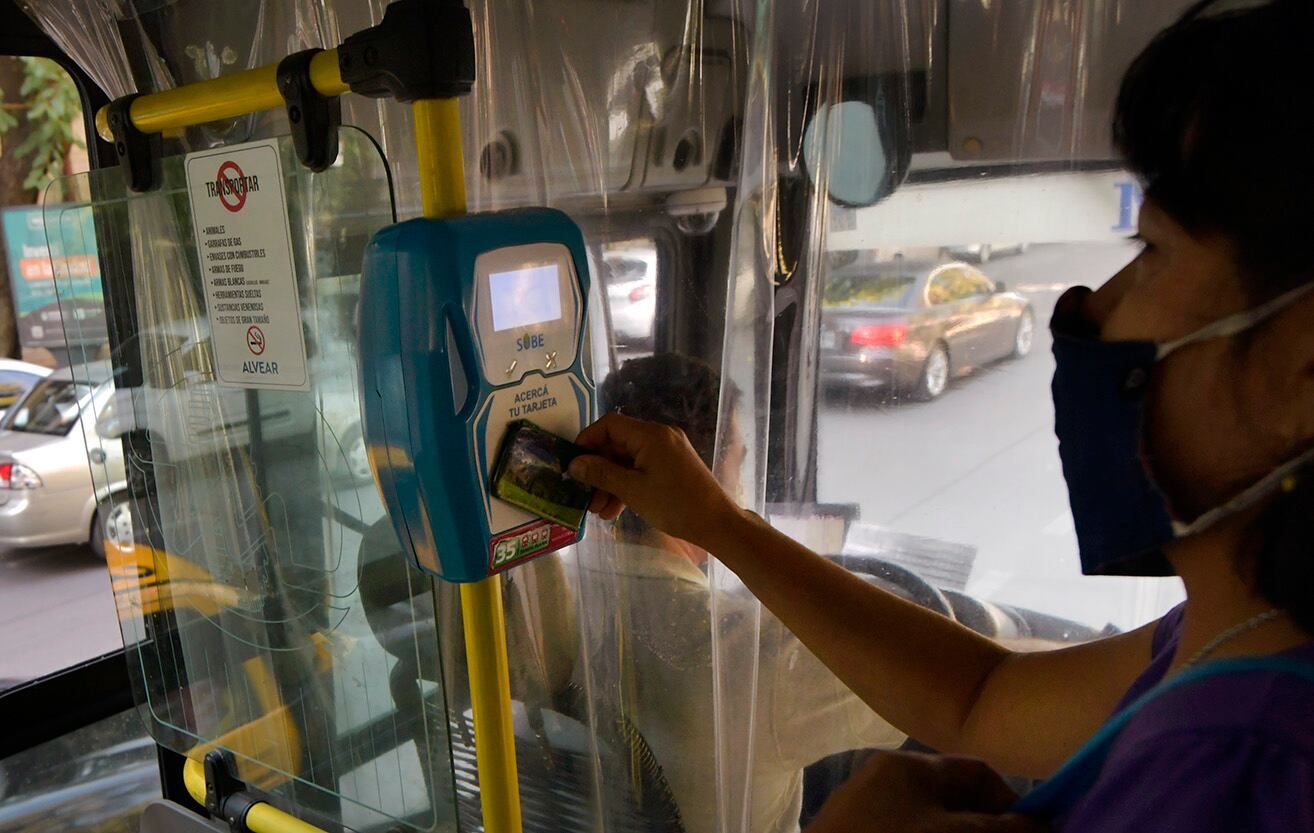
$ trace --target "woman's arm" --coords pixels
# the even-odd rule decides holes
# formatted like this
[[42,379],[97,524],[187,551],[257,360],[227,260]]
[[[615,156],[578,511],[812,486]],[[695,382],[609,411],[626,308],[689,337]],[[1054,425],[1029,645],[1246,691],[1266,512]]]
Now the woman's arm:
[[899,729],[941,751],[978,755],[1006,773],[1046,776],[1096,730],[1149,659],[1152,628],[1064,650],[1028,654],[1011,652],[953,621],[875,587],[816,554],[734,505],[678,430],[611,414],[581,433],[578,443],[600,453],[576,459],[570,474],[602,490],[593,508],[605,517],[615,517],[626,503],[650,524],[713,553],[745,582],[749,589],[866,703]]
[[1121,696],[1149,661],[1152,626],[1114,638],[1061,650],[1032,653],[1015,653],[945,617],[881,589],[812,552],[754,516],[737,516],[706,548],[737,573],[754,594],[871,707],[898,728],[938,750],[980,756],[1002,771],[1039,777],[1049,774],[1104,722]]

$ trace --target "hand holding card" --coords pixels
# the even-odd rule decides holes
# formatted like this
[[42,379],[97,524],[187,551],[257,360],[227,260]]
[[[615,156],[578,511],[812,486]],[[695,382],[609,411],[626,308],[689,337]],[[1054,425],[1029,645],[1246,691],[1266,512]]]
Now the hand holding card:
[[593,491],[590,487],[569,477],[566,470],[575,458],[588,452],[572,443],[545,430],[526,419],[509,423],[493,473],[491,493],[499,499],[563,526],[578,530],[582,525]]

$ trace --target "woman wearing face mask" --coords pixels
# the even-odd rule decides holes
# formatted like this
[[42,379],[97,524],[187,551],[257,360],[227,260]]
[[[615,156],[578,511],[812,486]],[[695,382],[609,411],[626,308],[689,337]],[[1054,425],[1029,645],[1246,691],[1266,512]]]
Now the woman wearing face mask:
[[594,509],[609,518],[627,504],[651,525],[714,553],[871,707],[900,729],[940,750],[982,759],[997,771],[1050,779],[1019,804],[991,771],[964,759],[882,755],[837,794],[814,825],[815,830],[1032,830],[1050,826],[1071,833],[1314,830],[1314,257],[1307,244],[1314,222],[1314,120],[1306,101],[1313,78],[1305,47],[1314,26],[1314,3],[1279,0],[1238,12],[1199,7],[1157,39],[1130,69],[1119,99],[1114,133],[1130,167],[1143,178],[1148,198],[1141,216],[1142,254],[1101,289],[1068,292],[1054,314],[1056,428],[1085,573],[1108,575],[1180,575],[1189,600],[1158,623],[1095,643],[1044,653],[1014,654],[952,622],[873,587],[803,548],[735,506],[677,431],[611,414],[582,433],[578,442],[598,452],[574,462],[571,474],[599,488]]

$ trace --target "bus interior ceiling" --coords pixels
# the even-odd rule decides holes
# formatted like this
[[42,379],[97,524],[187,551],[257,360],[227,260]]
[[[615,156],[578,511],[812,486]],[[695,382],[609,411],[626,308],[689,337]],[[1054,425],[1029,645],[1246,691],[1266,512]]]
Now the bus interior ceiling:
[[[746,462],[725,476],[750,508],[800,524],[801,535],[854,570],[1000,638],[1058,643],[1140,623],[1174,597],[1172,587],[1128,580],[1068,609],[1050,568],[1006,567],[1016,549],[1069,540],[1055,512],[979,543],[961,506],[997,500],[978,486],[958,495],[955,484],[1011,454],[1013,414],[978,432],[983,413],[834,403],[826,368],[906,345],[920,325],[879,317],[840,331],[845,305],[886,289],[887,272],[928,292],[945,262],[979,280],[992,246],[1077,243],[1091,248],[1035,254],[1043,278],[1018,265],[999,267],[1034,289],[1013,308],[1006,347],[1022,353],[1019,312],[1036,320],[1056,283],[1093,279],[1120,259],[1135,187],[1121,181],[1108,127],[1118,80],[1137,51],[1189,3],[1118,0],[828,0],[811,3],[639,0],[472,0],[478,80],[461,107],[470,212],[547,205],[565,210],[583,229],[595,282],[590,333],[598,383],[631,359],[657,353],[693,357],[722,371],[721,403],[737,402],[736,418],[720,415],[718,454],[743,443]],[[195,751],[252,725],[239,750],[247,782],[330,829],[419,830],[478,825],[459,604],[452,587],[408,571],[372,483],[333,483],[323,476],[325,425],[344,437],[329,412],[358,408],[353,272],[369,234],[392,218],[416,217],[421,205],[410,109],[392,100],[343,96],[344,163],[303,187],[336,213],[299,228],[300,302],[325,367],[312,367],[315,429],[278,435],[271,413],[303,407],[286,394],[248,396],[237,408],[255,423],[186,458],[166,455],[162,434],[126,439],[130,461],[172,468],[136,496],[141,527],[154,529],[153,554],[210,589],[178,609],[120,608],[142,712],[157,740],[177,753]],[[706,570],[692,635],[660,639],[661,611],[641,610],[628,579],[609,569],[622,545],[596,526],[572,555],[546,557],[508,574],[507,609],[526,829],[765,830],[759,812],[793,813],[757,799],[780,784],[727,751],[780,754],[756,704],[798,650],[714,563]],[[109,5],[95,0],[16,0],[66,57],[105,98],[162,90],[276,62],[293,51],[335,45],[379,20],[384,3],[362,0],[177,0]],[[177,355],[208,333],[194,287],[165,273],[191,244],[131,207],[118,214],[120,245],[101,247],[114,360],[149,387],[153,365],[183,388],[212,381]],[[166,157],[287,134],[287,114],[275,109],[166,134]],[[705,691],[684,705],[682,730],[715,738],[694,752],[640,692],[663,682]],[[877,419],[969,462],[934,482],[939,457],[879,446]],[[203,498],[230,515],[220,531],[251,563],[233,571],[188,510]],[[806,811],[851,770],[851,759],[809,776]],[[936,398],[927,374],[939,337],[922,346],[907,397]],[[865,478],[881,480],[879,500],[923,490],[923,503],[874,513]],[[974,310],[970,349],[986,351],[989,310]],[[112,190],[102,170],[72,189],[86,198]],[[277,498],[286,528],[266,540],[264,511]],[[951,344],[945,374],[981,365]],[[966,433],[1000,434],[1000,450],[964,446]],[[1038,462],[1031,489],[1052,492],[1054,472]],[[130,246],[126,229],[149,228],[155,247]],[[192,408],[229,401],[207,389],[187,401]],[[634,652],[671,673],[646,679]],[[1037,381],[1030,376],[985,401],[999,402]],[[869,446],[894,455],[888,466],[858,453]],[[833,750],[874,746],[869,733]],[[854,288],[837,302],[829,287]]]

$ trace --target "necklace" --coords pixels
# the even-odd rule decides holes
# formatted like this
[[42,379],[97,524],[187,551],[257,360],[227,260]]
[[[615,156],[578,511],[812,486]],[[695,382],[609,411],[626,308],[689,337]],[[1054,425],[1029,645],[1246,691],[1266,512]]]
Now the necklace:
[[1193,655],[1181,666],[1182,670],[1194,666],[1228,642],[1265,624],[1284,615],[1286,611],[1277,608],[1273,608],[1229,628],[1218,635]]

